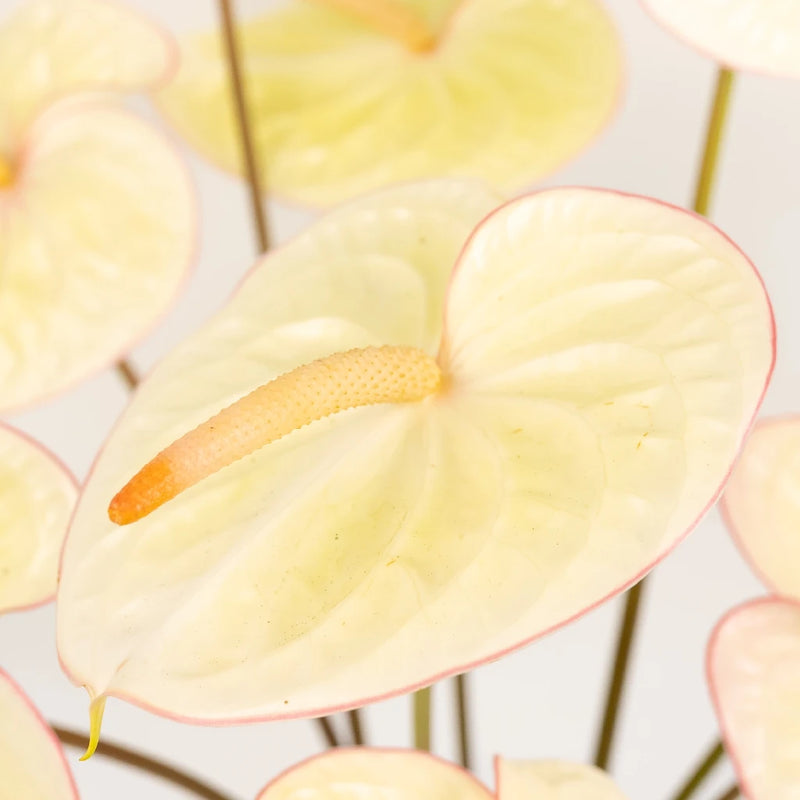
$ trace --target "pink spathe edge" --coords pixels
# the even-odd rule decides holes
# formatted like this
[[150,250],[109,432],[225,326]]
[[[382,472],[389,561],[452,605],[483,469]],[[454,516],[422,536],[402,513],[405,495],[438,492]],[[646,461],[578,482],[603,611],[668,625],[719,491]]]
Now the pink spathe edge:
[[4,681],[19,698],[37,721],[50,741],[63,769],[63,773],[67,776],[73,799],[79,800],[78,789],[73,775],[70,769],[64,752],[57,736],[27,695],[22,688],[0,667],[0,681]]
[[42,114],[31,127],[19,151],[17,184],[0,201],[4,200],[10,206],[19,201],[14,195],[24,195],[25,170],[33,150],[38,128],[46,124],[50,115],[60,120],[86,112],[100,112],[132,120],[148,128],[174,156],[175,164],[182,176],[189,204],[189,239],[185,263],[180,271],[182,275],[171,294],[165,298],[163,311],[157,315],[132,338],[129,344],[105,358],[101,359],[81,376],[57,390],[40,394],[35,399],[17,406],[3,407],[0,411],[3,415],[12,416],[52,400],[73,389],[89,378],[101,372],[123,359],[139,344],[161,325],[182,296],[192,276],[199,256],[200,242],[200,210],[196,185],[185,160],[172,134],[154,126],[148,120],[119,104],[99,101],[95,97],[80,100],[64,101],[64,106],[57,103]]
[[637,0],[638,4],[647,15],[666,32],[685,45],[691,48],[704,57],[714,61],[720,67],[728,70],[745,72],[765,77],[789,80],[800,80],[800,74],[783,72],[776,70],[753,66],[745,62],[736,62],[723,58],[720,53],[715,52],[698,44],[683,32],[678,30],[673,24],[663,19],[650,5],[649,0]]
[[477,789],[481,790],[487,795],[487,800],[492,797],[491,791],[474,775],[468,770],[460,766],[428,752],[409,748],[375,747],[363,747],[341,746],[316,754],[305,759],[285,770],[267,783],[257,796],[256,800],[260,800],[280,781],[289,775],[306,767],[313,762],[329,759],[334,759],[343,754],[350,753],[366,753],[384,755],[412,756],[417,759],[428,760],[453,772],[462,774],[473,782]]
[[[40,442],[25,432],[0,420],[0,430],[3,430],[24,441],[32,447],[40,452],[59,469],[76,490],[76,496],[82,486],[73,473],[62,460]],[[55,599],[55,591],[44,598],[24,605],[7,607],[0,607],[0,615],[35,609],[51,602]],[[64,540],[70,523],[71,519],[65,531]],[[4,674],[0,668],[0,677]]]
[[[794,602],[798,600],[795,596],[786,594],[780,590],[756,562],[747,546],[728,504],[729,490],[726,490],[720,501],[719,508],[721,517],[740,553],[754,574],[773,594],[782,599]],[[752,432],[755,436],[759,430],[786,425],[800,425],[800,414],[790,413],[773,417],[762,418],[754,427]]]
[[[695,519],[680,536],[630,579],[582,610],[510,646],[477,659],[440,672],[414,683],[383,693],[339,705],[286,713],[267,714],[262,716],[225,718],[216,720],[200,719],[168,712],[153,706],[141,699],[123,692],[105,692],[103,696],[115,697],[162,717],[189,724],[219,727],[322,716],[361,707],[412,692],[437,682],[494,661],[520,649],[578,619],[629,588],[646,576],[656,565],[680,544],[718,500],[732,472],[735,461],[735,457],[717,489]],[[754,264],[728,236],[702,215],[660,200],[626,192],[588,187],[573,186],[543,189],[518,197],[499,206],[480,221],[467,239],[456,259],[448,286],[448,290],[476,235],[492,217],[512,206],[534,196],[577,191],[625,197],[664,207],[693,218],[717,233],[741,255],[752,270],[762,289],[769,322],[772,357],[765,376],[764,385],[749,421],[745,427],[736,448],[737,456],[756,418],[774,370],[776,355],[776,328],[772,306],[762,278]],[[233,293],[231,299],[239,293],[252,272],[283,249],[278,248],[259,259]],[[59,647],[57,655],[62,669],[75,686],[85,686],[71,671],[62,658]],[[87,483],[104,451],[105,445],[99,452],[87,478]],[[69,538],[69,532],[62,549],[59,577],[63,566],[64,549]],[[446,329],[447,294],[446,293],[443,333]],[[109,440],[121,422],[120,418],[109,435]],[[439,353],[444,351],[445,344],[443,339]],[[352,202],[363,204],[364,198]]]
[[[622,109],[628,88],[627,54],[624,47],[624,41],[607,6],[607,0],[592,0],[605,13],[619,56],[620,73],[616,94],[606,116],[599,122],[586,142],[571,154],[566,155],[550,169],[511,188],[506,185],[500,186],[487,179],[473,175],[462,175],[457,172],[435,176],[431,175],[395,181],[381,187],[376,187],[364,193],[343,198],[340,203],[324,204],[301,201],[272,190],[268,182],[262,194],[270,199],[275,199],[289,210],[329,212],[356,200],[392,187],[422,183],[435,180],[474,181],[482,182],[493,191],[506,195],[531,194],[527,190],[531,185],[547,181],[573,161],[581,157],[601,138]],[[244,180],[242,172],[226,165],[207,147],[174,122],[174,117],[166,110],[160,97],[153,96],[153,103],[172,131],[211,165],[227,176]],[[443,33],[449,31],[455,18],[464,11],[461,6],[451,11],[443,29]],[[422,53],[419,58],[431,58],[433,53]],[[259,169],[263,172],[265,168],[259,163]],[[180,64],[180,46],[177,58]]]
[[706,651],[705,672],[711,698],[715,711],[725,749],[733,765],[740,787],[741,793],[750,800],[755,800],[755,796],[746,778],[736,749],[733,745],[733,739],[723,711],[723,705],[720,701],[713,665],[718,640],[724,628],[740,614],[757,607],[766,606],[785,606],[792,607],[800,611],[800,602],[779,597],[764,597],[742,603],[727,612],[717,623],[711,633]]

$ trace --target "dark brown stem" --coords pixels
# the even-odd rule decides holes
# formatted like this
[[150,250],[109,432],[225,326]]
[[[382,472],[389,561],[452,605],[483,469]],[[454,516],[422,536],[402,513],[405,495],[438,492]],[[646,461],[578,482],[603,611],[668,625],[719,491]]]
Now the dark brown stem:
[[459,759],[462,766],[466,769],[471,769],[471,752],[469,736],[468,692],[467,673],[457,675],[454,681],[456,698],[457,725],[459,744]]
[[[182,788],[205,800],[232,800],[231,796],[224,794],[194,777],[180,770],[124,746],[104,741],[98,745],[95,753],[162,779]],[[88,734],[56,726],[53,726],[53,730],[64,745],[85,750]]]
[[740,793],[740,789],[738,784],[734,784],[725,792],[719,796],[718,800],[735,800],[739,797]]
[[350,724],[352,738],[355,745],[360,746],[365,744],[365,739],[363,731],[361,718],[357,709],[355,709],[348,712],[348,716]]
[[630,654],[637,624],[641,595],[646,580],[642,580],[630,589],[626,595],[622,621],[620,627],[613,669],[608,686],[604,715],[597,743],[594,764],[602,769],[607,769],[611,758],[619,710],[621,703]]
[[673,800],[689,800],[704,782],[709,775],[725,754],[723,743],[718,739],[709,749],[698,763],[695,769],[675,795]]
[[116,370],[123,380],[128,390],[131,391],[135,390],[139,383],[140,379],[137,373],[131,364],[127,359],[120,359],[116,365]]
[[260,252],[266,252],[270,246],[269,232],[258,166],[246,97],[246,91],[241,63],[239,44],[237,38],[232,0],[219,0],[224,42],[228,65],[231,88],[233,93],[234,105],[251,204],[253,220]]

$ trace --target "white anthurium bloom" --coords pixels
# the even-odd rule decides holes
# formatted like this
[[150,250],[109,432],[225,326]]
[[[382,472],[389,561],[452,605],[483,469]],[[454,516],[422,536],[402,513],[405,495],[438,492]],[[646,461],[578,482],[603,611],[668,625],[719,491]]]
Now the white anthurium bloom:
[[638,580],[683,537],[714,502],[762,398],[775,355],[770,304],[752,263],[722,233],[699,217],[656,201],[602,190],[557,189],[522,197],[498,208],[499,197],[472,183],[441,181],[395,188],[344,206],[259,263],[221,313],[162,361],[142,386],[104,448],[87,483],[65,546],[58,609],[58,650],[71,679],[90,691],[95,727],[106,696],[114,695],[181,719],[212,721],[308,716],[351,707],[418,687],[493,659],[572,619]]
[[0,670],[0,777],[0,800],[78,800],[78,792],[57,738],[22,691],[7,674]]
[[740,549],[763,581],[781,597],[756,600],[731,611],[718,626],[710,643],[708,664],[709,680],[723,734],[745,794],[751,800],[795,800],[800,782],[800,579],[800,417],[789,416],[762,420],[754,430],[733,473],[723,499],[723,515]]
[[[482,179],[507,191],[518,190],[558,168],[594,140],[616,110],[622,90],[622,53],[611,21],[599,0],[319,0],[292,3],[240,24],[242,49],[263,184],[280,197],[314,205],[326,205],[396,182],[445,176]],[[181,70],[161,96],[162,109],[186,139],[219,165],[237,172],[242,166],[223,45],[219,30],[185,41]]]
[[123,6],[97,0],[29,0],[0,23],[0,329],[0,411],[8,412],[60,392],[118,358],[163,315],[181,284],[193,252],[196,225],[193,193],[182,163],[160,132],[107,101],[107,92],[152,88],[167,76],[175,64],[174,48],[162,33]]
[[800,781],[800,607],[796,601],[779,598],[762,598],[736,608],[725,617],[712,635],[708,657],[708,677],[716,710],[726,747],[736,770],[743,795],[750,800],[797,800]]
[[56,592],[59,555],[77,497],[77,484],[66,468],[40,446],[19,432],[0,424],[0,613],[27,608],[52,600]]
[[729,68],[791,78],[800,78],[800,5],[794,0],[640,0],[644,7],[661,25],[688,44]]
[[557,761],[522,761],[496,760],[497,791],[493,794],[469,772],[422,751],[360,748],[338,748],[308,760],[286,771],[264,789],[256,800],[294,800],[311,797],[321,800],[383,800],[388,797],[401,800],[497,800],[626,800],[609,776],[594,767]]

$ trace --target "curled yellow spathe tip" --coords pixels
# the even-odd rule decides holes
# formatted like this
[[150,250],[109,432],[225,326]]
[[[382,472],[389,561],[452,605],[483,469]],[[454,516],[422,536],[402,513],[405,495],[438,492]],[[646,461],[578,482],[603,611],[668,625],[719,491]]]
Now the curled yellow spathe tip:
[[91,700],[89,708],[90,728],[90,737],[86,752],[80,757],[79,761],[86,761],[94,754],[99,744],[103,717],[106,701],[106,696],[100,696]]

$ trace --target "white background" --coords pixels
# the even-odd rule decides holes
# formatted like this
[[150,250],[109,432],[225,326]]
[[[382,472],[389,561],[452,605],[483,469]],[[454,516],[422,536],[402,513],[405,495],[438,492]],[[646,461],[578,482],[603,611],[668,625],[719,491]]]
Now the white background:
[[[668,799],[693,761],[717,736],[704,678],[704,650],[709,631],[721,614],[737,602],[763,592],[727,538],[714,510],[689,539],[656,570],[646,589],[643,629],[637,641],[612,771],[631,800]],[[800,83],[744,75],[738,79],[712,218],[744,248],[762,271],[774,302],[779,334],[779,363],[764,410],[771,415],[800,407],[797,300],[800,251]],[[658,197],[677,204],[688,203],[714,78],[714,65],[660,30],[632,0],[607,0],[621,31],[628,62],[628,86],[621,112],[599,142],[546,183],[612,187]],[[471,680],[474,745],[478,775],[491,783],[491,756],[591,758],[620,604],[618,599],[530,647],[474,673]],[[265,782],[284,768],[322,748],[315,724],[301,721],[234,728],[189,728],[111,699],[106,714],[104,737],[132,744],[185,767],[227,789],[232,798],[253,798]],[[144,369],[209,316],[252,263],[255,248],[244,185],[187,153],[200,195],[202,215],[201,249],[193,280],[174,312],[132,357]],[[49,720],[74,727],[86,726],[86,696],[60,673],[55,654],[53,607],[0,617],[0,665],[20,682]],[[9,420],[48,444],[82,478],[127,397],[114,371],[108,371],[54,402]],[[181,798],[190,796],[98,758],[78,765],[75,750],[68,753],[84,800],[104,798]],[[178,33],[216,22],[215,0],[128,0]],[[404,746],[409,742],[409,703],[404,697],[367,709],[366,729],[371,744]],[[450,685],[436,687],[435,751],[454,757]],[[272,219],[277,241],[294,234],[311,218],[296,211],[272,208]],[[732,779],[725,766],[701,797],[714,798]],[[268,0],[246,0],[240,10],[269,6]],[[3,17],[17,0],[0,0]]]

